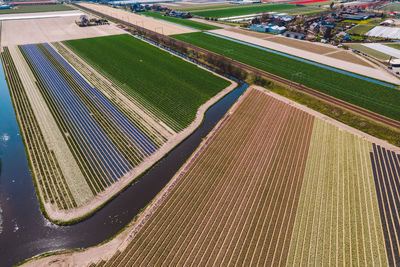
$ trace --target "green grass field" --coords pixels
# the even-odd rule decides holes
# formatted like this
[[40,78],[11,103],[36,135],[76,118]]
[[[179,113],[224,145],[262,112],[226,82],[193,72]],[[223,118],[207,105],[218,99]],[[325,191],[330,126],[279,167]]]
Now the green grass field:
[[349,102],[400,121],[400,90],[380,85],[316,66],[302,62],[256,48],[241,44],[203,33],[191,33],[173,36],[178,39],[231,58],[244,63],[304,85],[332,96]]
[[370,25],[365,25],[361,24],[354,27],[347,31],[347,33],[352,34],[356,34],[363,35],[376,26]]
[[346,46],[351,47],[349,48],[355,49],[371,56],[383,61],[388,60],[389,60],[390,56],[384,53],[380,52],[376,50],[365,46],[361,44],[357,44],[353,43],[355,44],[346,44]]
[[243,15],[259,13],[275,11],[287,11],[296,9],[301,7],[295,6],[297,5],[279,4],[274,5],[268,4],[263,5],[254,5],[241,7],[241,6],[236,7],[219,9],[202,11],[196,11],[191,13],[203,17],[215,17],[220,18]]
[[60,11],[75,10],[71,7],[66,5],[58,4],[54,4],[56,5],[35,5],[17,6],[16,8],[0,10],[0,14],[25,13],[46,12]]
[[220,27],[215,26],[186,19],[176,18],[172,17],[164,16],[162,14],[154,12],[143,12],[139,14],[142,14],[151,17],[179,24],[185,26],[193,28],[200,30],[209,30],[220,29]]
[[229,82],[210,73],[196,66],[129,35],[124,34],[111,36],[76,40],[66,41],[65,43],[84,59],[97,68],[112,81],[119,83],[126,92],[134,97],[138,94],[154,107],[177,122],[180,126],[180,130],[189,125],[194,119],[198,108],[213,96],[229,85]]

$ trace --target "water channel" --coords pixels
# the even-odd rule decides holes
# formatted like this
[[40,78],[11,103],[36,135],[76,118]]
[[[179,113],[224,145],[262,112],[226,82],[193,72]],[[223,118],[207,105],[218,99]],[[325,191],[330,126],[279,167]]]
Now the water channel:
[[2,68],[0,63],[0,155],[1,163],[0,186],[0,205],[3,231],[0,235],[0,266],[11,266],[26,259],[46,252],[58,250],[87,247],[95,245],[113,236],[134,218],[137,213],[163,188],[205,137],[244,91],[249,85],[242,84],[211,107],[206,113],[202,125],[189,137],[172,151],[168,155],[141,178],[92,216],[84,221],[70,226],[58,226],[51,223],[44,218],[40,210],[22,140]]

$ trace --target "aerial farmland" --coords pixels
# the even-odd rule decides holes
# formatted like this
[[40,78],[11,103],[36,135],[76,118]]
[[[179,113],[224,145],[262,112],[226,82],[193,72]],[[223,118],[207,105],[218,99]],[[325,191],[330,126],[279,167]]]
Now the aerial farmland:
[[[201,114],[196,113],[200,106],[232,83],[158,49],[131,36],[124,34],[111,36],[61,42],[12,46],[5,46],[2,54],[13,100],[23,132],[35,179],[46,212],[51,219],[66,222],[79,218],[89,213],[115,194],[159,159],[171,148],[185,138],[201,120]],[[132,75],[132,66],[142,63],[143,67],[138,69],[136,74]],[[127,60],[127,55],[139,55],[138,53],[126,53],[133,50],[140,51],[140,56]],[[108,50],[110,58],[105,55],[101,58],[97,57],[98,52]],[[121,69],[129,70],[129,74],[116,70],[124,64],[129,64]],[[182,74],[187,78],[177,79],[176,73]],[[126,48],[114,49],[118,43]],[[154,77],[154,73],[158,73],[159,78]],[[158,88],[157,92],[148,88]]]
[[78,253],[67,253],[33,262],[43,264],[56,260],[67,264],[84,263],[93,266],[162,265],[233,265],[306,266],[313,264],[326,266],[373,265],[382,266],[395,265],[399,253],[395,228],[398,218],[394,212],[398,202],[388,201],[396,184],[393,180],[399,178],[400,149],[323,116],[313,111],[258,87],[249,89],[219,123],[197,150],[136,222],[129,227],[119,240],[114,240],[107,244]]
[[[337,3],[314,0],[263,3],[243,2],[206,2],[198,0],[149,4],[115,1],[111,4],[87,2],[60,3],[52,0],[6,2],[0,5],[0,57],[2,62],[0,74],[0,266],[361,266],[400,266],[400,202],[398,198],[400,187],[400,80],[389,59],[377,60],[355,49],[319,40],[330,33],[312,29],[311,25],[323,26],[356,21],[358,14],[346,14],[355,4],[361,11],[374,12],[388,3],[347,3],[340,7]],[[397,55],[398,44],[350,43],[355,48]],[[356,25],[390,23],[367,13]],[[348,34],[354,37],[356,27],[348,27]]]

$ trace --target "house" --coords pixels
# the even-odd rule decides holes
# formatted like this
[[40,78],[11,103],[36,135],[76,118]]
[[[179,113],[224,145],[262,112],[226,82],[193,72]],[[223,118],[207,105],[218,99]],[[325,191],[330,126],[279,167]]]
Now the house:
[[283,36],[296,39],[304,39],[305,37],[305,35],[304,34],[295,32],[288,31],[284,33],[283,32]]
[[337,35],[336,33],[336,37],[341,39],[344,40],[349,40],[351,39],[349,34],[343,31],[339,32]]

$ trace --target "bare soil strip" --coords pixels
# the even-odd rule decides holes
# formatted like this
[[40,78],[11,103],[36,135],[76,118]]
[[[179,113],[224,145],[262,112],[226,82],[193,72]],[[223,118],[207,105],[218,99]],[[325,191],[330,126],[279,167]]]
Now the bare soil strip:
[[79,27],[74,21],[79,20],[80,16],[76,16],[49,18],[2,21],[1,42],[2,47],[7,46],[27,44],[51,42],[75,39],[86,38],[125,33],[122,29],[117,28],[115,24],[84,27]]
[[142,27],[153,31],[167,35],[181,34],[185,33],[196,32],[188,28],[177,25],[163,20],[159,20],[152,18],[144,16],[134,14],[134,13],[111,7],[103,5],[98,4],[84,3],[79,3],[78,6],[80,6],[91,9],[98,12],[117,18]]

